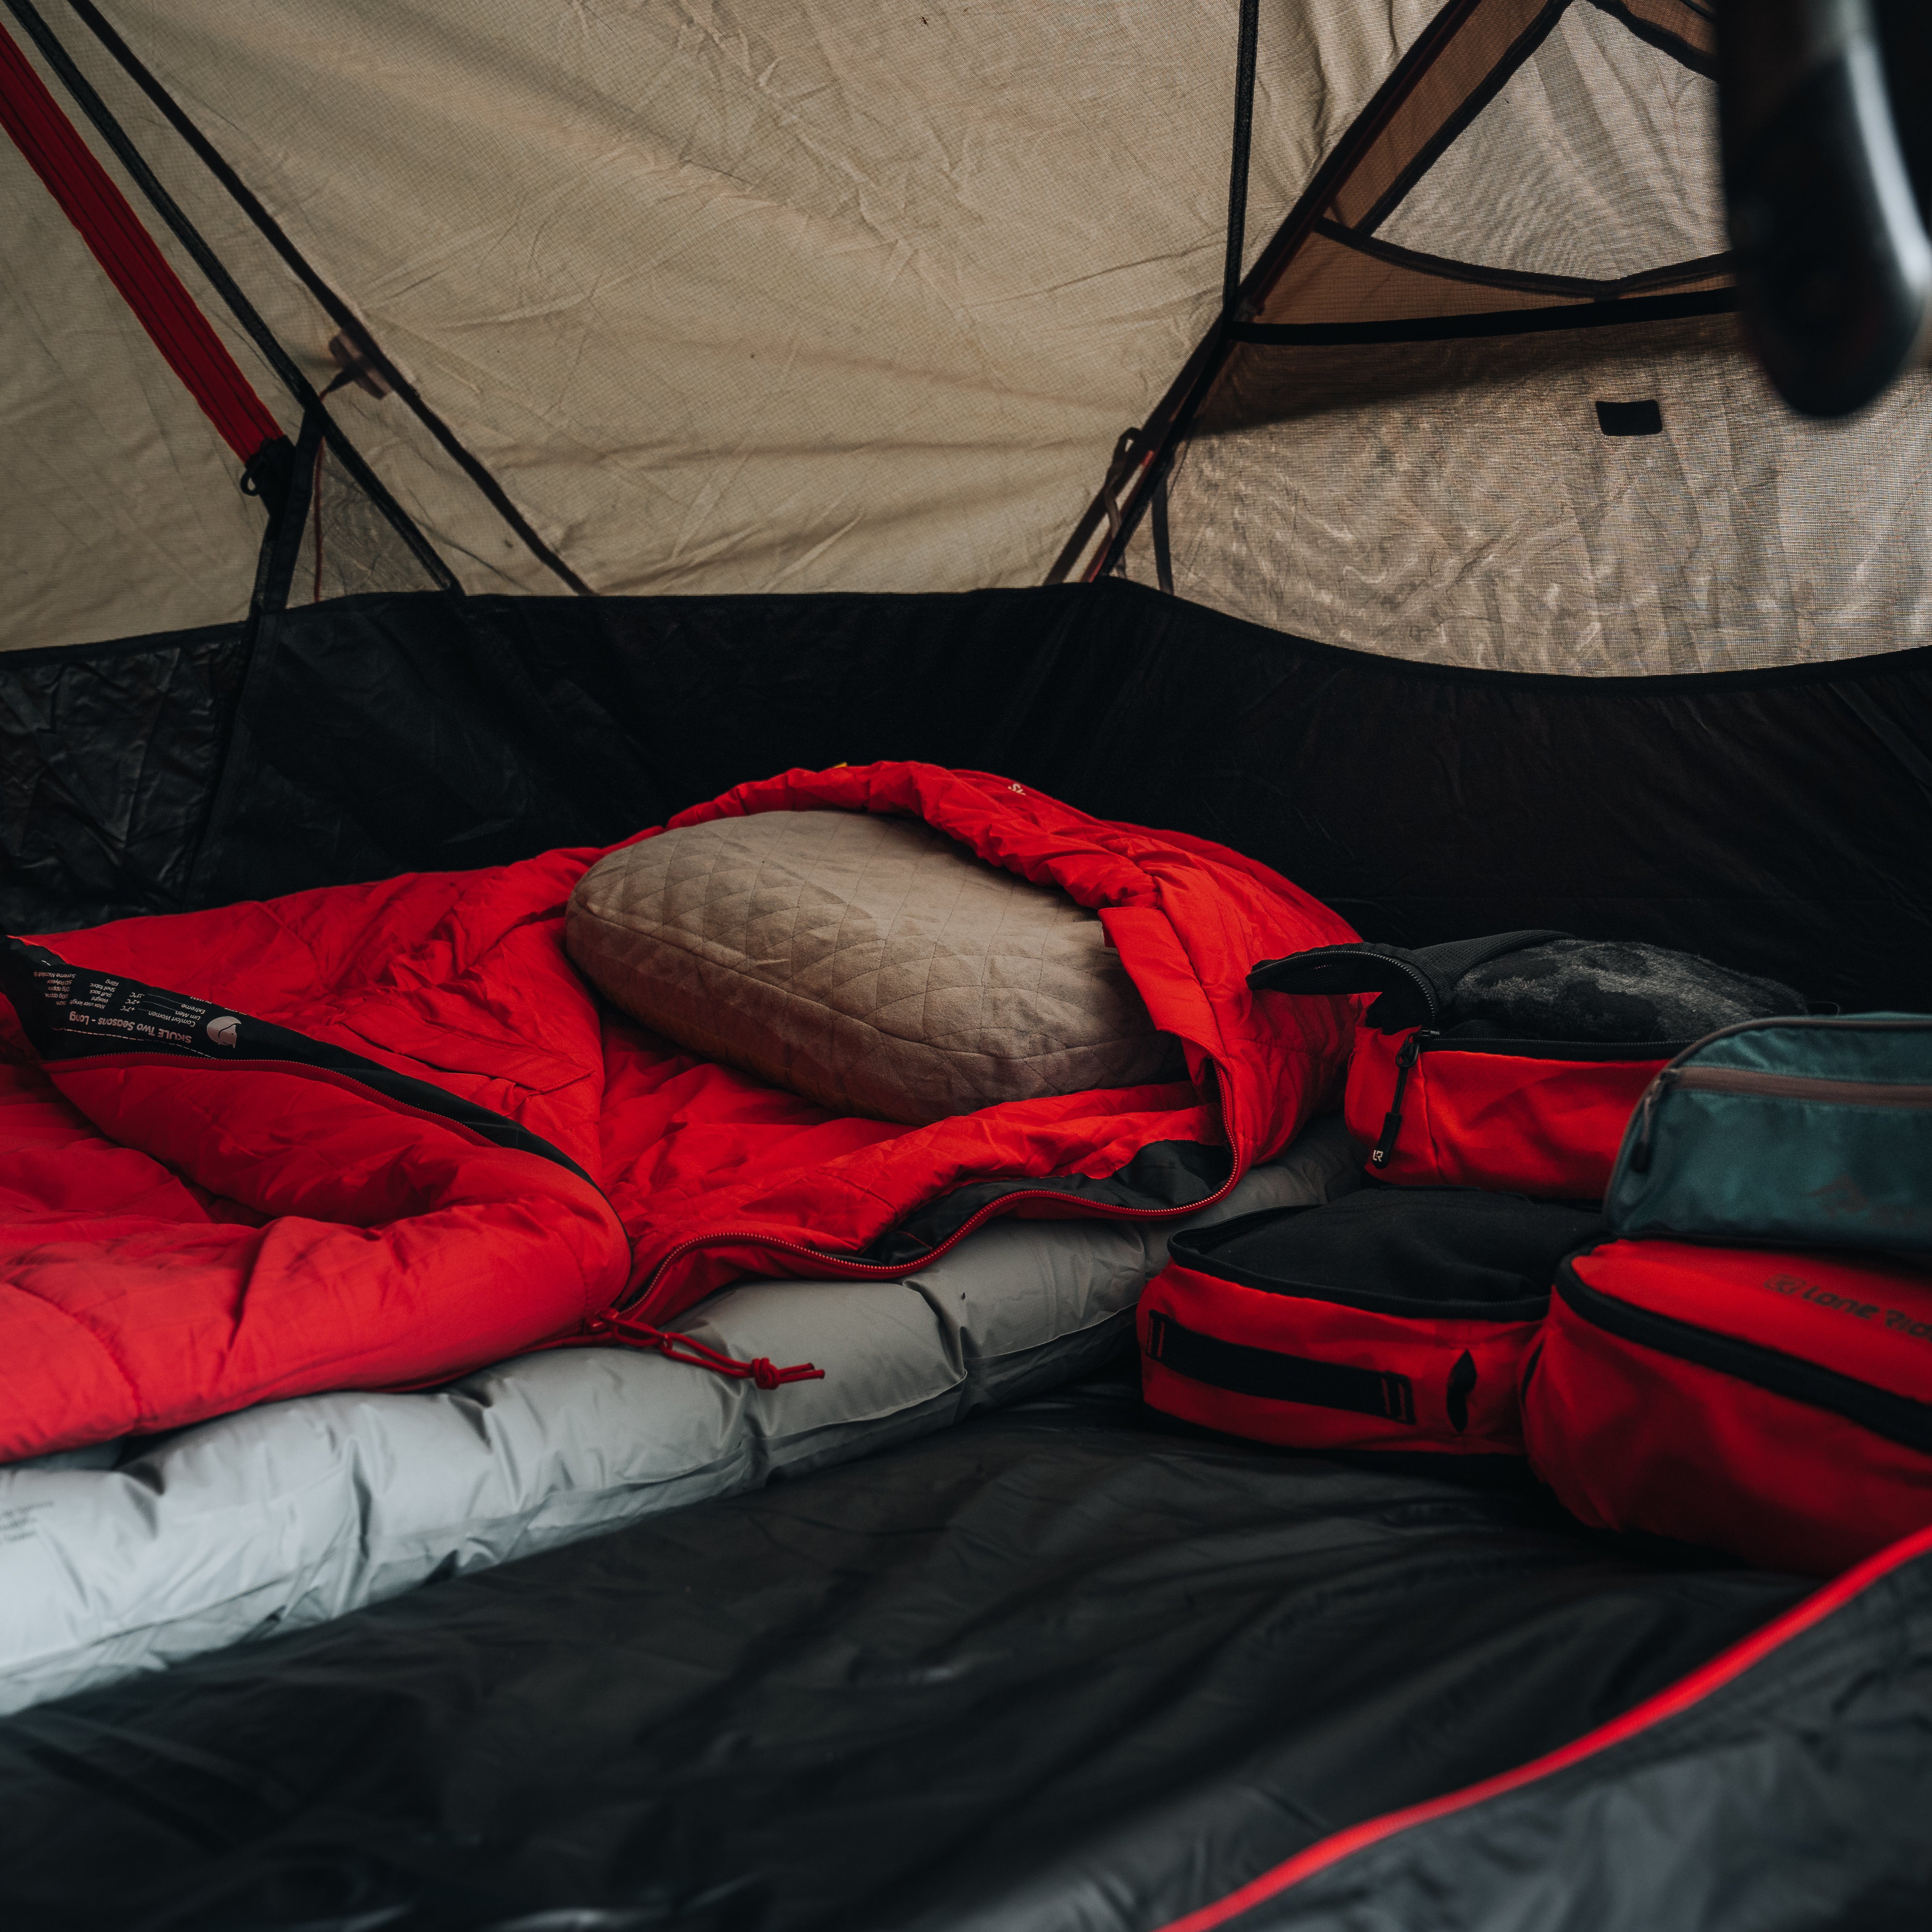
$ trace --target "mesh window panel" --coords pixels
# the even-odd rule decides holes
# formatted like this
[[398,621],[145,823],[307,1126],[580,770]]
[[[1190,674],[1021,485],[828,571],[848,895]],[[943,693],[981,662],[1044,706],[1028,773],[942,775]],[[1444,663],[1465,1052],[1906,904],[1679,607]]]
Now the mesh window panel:
[[438,586],[396,532],[324,444],[319,448],[311,495],[288,599],[290,607],[366,592],[424,590]]
[[[1470,14],[1432,70],[1380,132],[1260,302],[1259,320],[1287,335],[1233,350],[1121,560],[1126,575],[1282,632],[1391,656],[1512,671],[1645,675],[1765,668],[1883,653],[1932,635],[1932,377],[1918,371],[1855,419],[1822,424],[1793,416],[1761,380],[1729,315],[1466,334],[1470,317],[1721,289],[1727,281],[1707,28],[1679,0],[1600,5],[1492,0]],[[1336,342],[1365,325],[1420,340]]]
[[1372,229],[1382,214],[1404,196],[1411,183],[1482,103],[1498,75],[1508,73],[1526,50],[1534,46],[1563,12],[1565,0],[1490,0],[1472,10],[1388,118],[1338,188],[1328,212],[1346,225]]
[[[1663,322],[1370,346],[1244,346],[1235,351],[1169,472],[1165,497],[1173,589],[1180,596],[1295,635],[1406,658],[1522,671],[1627,675],[1729,670],[1857,656],[1916,644],[1932,632],[1932,378],[1917,371],[1858,418],[1832,424],[1797,418],[1774,399],[1743,350],[1733,317],[1718,315]],[[1136,530],[1124,567],[1134,580],[1158,582],[1153,516]]]
[[1612,280],[1724,250],[1714,85],[1592,5],[1570,8],[1536,51],[1374,231],[1378,239],[1426,254],[1532,273]]

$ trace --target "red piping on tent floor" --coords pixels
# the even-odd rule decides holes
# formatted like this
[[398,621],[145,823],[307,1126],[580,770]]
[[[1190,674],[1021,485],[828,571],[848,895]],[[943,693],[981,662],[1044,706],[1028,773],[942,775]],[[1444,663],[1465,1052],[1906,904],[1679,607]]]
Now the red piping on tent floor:
[[1547,1777],[1617,1744],[1694,1706],[1907,1563],[1932,1551],[1932,1527],[1902,1539],[1850,1569],[1774,1621],[1623,1714],[1553,1752],[1459,1791],[1370,1820],[1322,1840],[1220,1898],[1163,1924],[1156,1932],[1210,1932],[1358,1852],[1408,1829],[1472,1807]]

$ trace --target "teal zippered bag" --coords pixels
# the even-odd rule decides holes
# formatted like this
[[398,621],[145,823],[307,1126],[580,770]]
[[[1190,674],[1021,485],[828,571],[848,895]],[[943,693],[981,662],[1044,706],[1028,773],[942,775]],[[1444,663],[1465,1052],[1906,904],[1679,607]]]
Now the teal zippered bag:
[[1677,1054],[1646,1089],[1626,1131],[1604,1204],[1605,1218],[1617,1235],[1684,1238],[1702,1241],[1879,1250],[1909,1256],[1932,1256],[1932,1016],[1885,1012],[1832,1017],[1790,1017],[1746,1022],[1710,1034]]

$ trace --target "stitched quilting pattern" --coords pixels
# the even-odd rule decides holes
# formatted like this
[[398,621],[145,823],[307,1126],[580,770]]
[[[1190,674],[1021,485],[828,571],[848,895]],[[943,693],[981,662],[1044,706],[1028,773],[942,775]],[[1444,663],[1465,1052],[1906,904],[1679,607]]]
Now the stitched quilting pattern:
[[566,944],[579,969],[619,1008],[676,1042],[846,1112],[920,1123],[1013,1100],[1184,1078],[1178,1044],[1156,1031],[1096,917],[1059,891],[1002,872],[920,822],[866,812],[770,812],[686,826],[612,854],[586,874],[569,905]]

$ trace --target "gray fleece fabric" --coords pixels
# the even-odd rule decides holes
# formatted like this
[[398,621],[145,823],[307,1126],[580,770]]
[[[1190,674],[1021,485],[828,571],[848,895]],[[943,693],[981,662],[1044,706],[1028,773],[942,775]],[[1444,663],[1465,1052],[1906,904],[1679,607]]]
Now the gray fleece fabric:
[[1803,998],[1786,986],[1731,970],[1700,957],[1645,943],[1566,938],[1526,947],[1473,968],[1455,984],[1445,1025],[1514,1038],[1582,1042],[1687,1042],[1739,1021],[1805,1012]]

